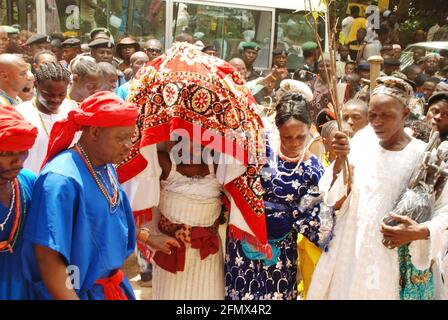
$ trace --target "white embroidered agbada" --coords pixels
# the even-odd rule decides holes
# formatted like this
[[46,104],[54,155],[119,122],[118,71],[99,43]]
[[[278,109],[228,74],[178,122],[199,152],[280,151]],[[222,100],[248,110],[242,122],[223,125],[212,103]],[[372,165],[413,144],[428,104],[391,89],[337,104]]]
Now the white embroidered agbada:
[[[354,175],[351,194],[342,207],[338,215],[333,239],[328,252],[323,253],[315,270],[309,293],[308,299],[400,299],[398,249],[386,249],[382,243],[383,236],[380,230],[382,218],[392,210],[399,196],[403,192],[416,165],[420,161],[426,144],[414,138],[402,151],[388,151],[380,146],[379,141],[372,128],[369,126],[356,134],[351,143],[351,150],[349,156],[350,164],[354,166]],[[413,263],[420,270],[427,269],[441,250],[443,243],[442,239],[448,226],[448,189],[445,188],[435,207],[432,219],[425,223],[431,232],[430,240],[422,240],[411,243],[409,248]],[[345,190],[341,173],[330,191],[329,187],[333,174],[331,166],[321,180],[321,191],[328,191],[325,197],[328,205],[342,198]]]
[[436,299],[441,300],[448,300],[448,234],[444,240],[442,250],[439,254],[434,265],[434,281],[436,293]]
[[59,109],[59,113],[50,115],[40,112],[31,101],[24,102],[15,108],[22,114],[24,118],[35,126],[38,130],[38,135],[35,143],[29,151],[29,154],[24,163],[24,168],[29,170],[37,174],[39,173],[42,163],[46,156],[49,142],[49,135],[55,122],[65,119],[70,111],[74,108],[75,104],[66,98],[62,103]]

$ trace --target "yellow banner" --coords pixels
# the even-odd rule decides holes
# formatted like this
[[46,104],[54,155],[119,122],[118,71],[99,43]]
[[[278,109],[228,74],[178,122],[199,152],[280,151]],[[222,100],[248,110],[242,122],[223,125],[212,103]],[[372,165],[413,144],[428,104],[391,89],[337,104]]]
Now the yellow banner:
[[[364,16],[368,5],[364,4],[356,3],[349,3],[347,9],[347,14],[350,14],[350,8],[354,6],[358,6],[360,9],[360,15],[363,16]],[[390,0],[378,0],[378,6],[380,10],[380,12],[385,12],[383,11],[388,10],[389,6]]]

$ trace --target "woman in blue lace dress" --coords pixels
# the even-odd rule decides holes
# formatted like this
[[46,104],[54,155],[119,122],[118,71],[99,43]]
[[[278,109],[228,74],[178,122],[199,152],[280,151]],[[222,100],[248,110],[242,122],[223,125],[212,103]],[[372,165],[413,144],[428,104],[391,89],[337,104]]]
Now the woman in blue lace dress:
[[302,95],[295,94],[288,94],[279,102],[275,121],[280,137],[279,147],[275,148],[275,141],[268,142],[267,153],[268,161],[261,173],[262,183],[265,192],[264,197],[267,223],[268,239],[272,247],[272,258],[270,259],[258,252],[249,244],[245,242],[228,238],[225,269],[226,300],[261,300],[272,299],[291,300],[297,298],[297,271],[298,267],[297,238],[300,233],[318,247],[325,248],[328,238],[321,230],[320,203],[316,200],[319,195],[318,184],[325,169],[316,157],[310,154],[306,147],[308,135],[311,123],[311,116],[306,102]]

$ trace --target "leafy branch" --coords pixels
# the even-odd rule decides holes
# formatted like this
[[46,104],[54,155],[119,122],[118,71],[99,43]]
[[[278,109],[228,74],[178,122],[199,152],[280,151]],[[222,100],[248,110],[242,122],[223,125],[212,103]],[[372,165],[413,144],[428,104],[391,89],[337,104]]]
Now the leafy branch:
[[[329,91],[331,101],[336,117],[337,126],[339,131],[343,131],[342,122],[342,117],[338,94],[337,85],[338,80],[337,75],[336,59],[337,55],[337,27],[339,20],[337,16],[336,0],[320,0],[319,7],[324,6],[326,11],[322,12],[312,6],[311,0],[303,0],[308,2],[309,11],[312,16],[312,19],[306,19],[312,29],[317,43],[320,56],[322,60]],[[319,34],[318,22],[320,17],[326,23],[326,36],[329,42],[328,59],[325,58],[325,51],[322,45],[322,39]],[[344,163],[343,171],[344,183],[349,189],[351,185],[351,181],[350,166],[347,158]],[[328,68],[326,61],[329,60],[329,66]],[[332,20],[331,14],[333,14],[333,18]]]

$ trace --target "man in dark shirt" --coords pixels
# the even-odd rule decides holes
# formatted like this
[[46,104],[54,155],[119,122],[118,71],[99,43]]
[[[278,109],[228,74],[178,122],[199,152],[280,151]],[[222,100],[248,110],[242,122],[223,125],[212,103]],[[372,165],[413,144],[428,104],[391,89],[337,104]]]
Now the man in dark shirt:
[[304,66],[298,70],[294,74],[293,79],[298,80],[304,82],[311,81],[314,79],[314,75],[318,72],[317,62],[319,58],[317,49],[318,47],[317,43],[313,42],[307,42],[302,45],[303,54],[305,62]]
[[253,66],[253,65],[256,60],[258,56],[258,52],[260,48],[258,44],[254,42],[245,42],[242,46],[243,50],[241,58],[244,62],[246,66],[247,71],[246,76],[246,80],[249,81],[255,80],[261,76],[261,72],[255,70]]

